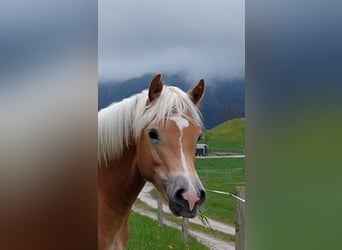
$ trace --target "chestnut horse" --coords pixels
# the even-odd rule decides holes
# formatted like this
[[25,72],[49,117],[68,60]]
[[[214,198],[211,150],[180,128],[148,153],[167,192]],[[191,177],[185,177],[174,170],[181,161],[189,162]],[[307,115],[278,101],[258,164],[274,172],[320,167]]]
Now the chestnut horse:
[[187,93],[175,87],[163,85],[161,75],[157,73],[150,82],[149,89],[99,111],[98,116],[98,152],[99,156],[98,163],[98,249],[123,249],[128,239],[128,217],[133,204],[146,181],[153,183],[162,196],[168,200],[170,209],[174,215],[192,218],[196,216],[198,208],[205,201],[205,191],[194,167],[196,144],[201,134],[202,120],[197,106],[203,97],[205,87],[203,78]]

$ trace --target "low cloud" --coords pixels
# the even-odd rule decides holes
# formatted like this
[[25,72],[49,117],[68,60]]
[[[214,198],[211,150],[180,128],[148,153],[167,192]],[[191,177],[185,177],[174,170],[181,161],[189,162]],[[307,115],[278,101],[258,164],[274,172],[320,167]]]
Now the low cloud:
[[190,80],[196,80],[200,77],[213,78],[237,78],[244,77],[244,23],[244,1],[228,1],[224,0],[212,1],[179,1],[165,2],[154,0],[143,1],[123,0],[117,1],[99,0],[99,81],[114,80],[122,80],[148,73],[162,72],[167,74],[182,73]]

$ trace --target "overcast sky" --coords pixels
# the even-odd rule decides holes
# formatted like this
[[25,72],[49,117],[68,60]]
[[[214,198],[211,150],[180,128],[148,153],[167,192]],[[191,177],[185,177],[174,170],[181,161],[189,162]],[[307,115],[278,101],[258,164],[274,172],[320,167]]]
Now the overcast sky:
[[186,74],[188,80],[195,81],[201,77],[210,78],[216,77],[229,79],[244,77],[245,39],[245,4],[244,0],[184,0],[169,1],[153,0],[99,0],[98,21],[99,80],[104,81],[108,80],[119,81],[149,73],[161,72],[165,74],[182,73]]

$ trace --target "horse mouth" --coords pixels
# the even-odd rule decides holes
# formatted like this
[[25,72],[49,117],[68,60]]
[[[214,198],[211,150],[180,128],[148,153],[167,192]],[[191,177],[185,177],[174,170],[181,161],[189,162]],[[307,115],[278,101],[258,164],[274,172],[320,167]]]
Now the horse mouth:
[[169,201],[169,207],[172,213],[176,216],[181,216],[187,218],[194,218],[197,214],[197,212],[200,206],[197,201],[193,209],[191,211],[187,203],[188,202],[184,200],[184,202],[180,202],[180,201],[175,202]]

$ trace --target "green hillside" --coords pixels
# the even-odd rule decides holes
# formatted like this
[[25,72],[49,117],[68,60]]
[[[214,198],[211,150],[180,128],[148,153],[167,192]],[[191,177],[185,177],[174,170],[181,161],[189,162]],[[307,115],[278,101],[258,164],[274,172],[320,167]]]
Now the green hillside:
[[240,152],[244,152],[245,142],[245,118],[238,118],[231,120],[227,121],[217,126],[212,129],[205,132],[202,139],[199,143],[203,143],[208,144],[210,151],[221,151]]

